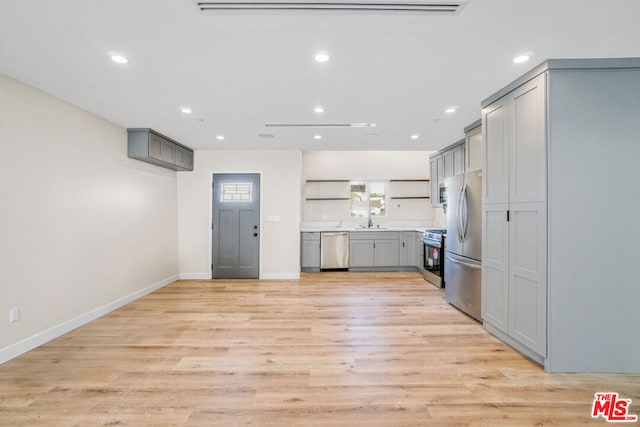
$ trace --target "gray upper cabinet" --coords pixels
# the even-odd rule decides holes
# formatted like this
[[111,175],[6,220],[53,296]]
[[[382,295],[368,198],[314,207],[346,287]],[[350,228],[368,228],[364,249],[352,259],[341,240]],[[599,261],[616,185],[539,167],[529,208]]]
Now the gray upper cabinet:
[[128,130],[128,157],[173,170],[180,171],[193,171],[193,150],[179,143],[148,128],[132,128]]
[[431,207],[442,207],[440,200],[440,187],[444,185],[445,179],[454,176],[465,174],[465,140],[461,140],[430,156],[430,187],[431,191],[430,202]]
[[473,171],[482,169],[483,155],[483,143],[481,121],[480,119],[464,129],[465,133],[465,172]]
[[430,157],[430,203],[431,207],[441,207],[439,196],[439,189],[440,185],[443,181],[443,159],[441,154],[435,154]]
[[464,174],[465,170],[465,155],[464,157],[465,147],[464,140],[462,140],[450,147],[449,147],[442,153],[444,169],[444,179],[455,176]]

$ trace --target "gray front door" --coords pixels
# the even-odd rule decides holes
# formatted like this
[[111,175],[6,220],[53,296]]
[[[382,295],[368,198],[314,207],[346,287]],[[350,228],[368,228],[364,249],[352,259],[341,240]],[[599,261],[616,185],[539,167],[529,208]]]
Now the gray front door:
[[260,174],[214,174],[213,178],[212,269],[212,278],[259,278],[259,243],[260,235],[259,224],[260,215],[259,211],[260,201]]

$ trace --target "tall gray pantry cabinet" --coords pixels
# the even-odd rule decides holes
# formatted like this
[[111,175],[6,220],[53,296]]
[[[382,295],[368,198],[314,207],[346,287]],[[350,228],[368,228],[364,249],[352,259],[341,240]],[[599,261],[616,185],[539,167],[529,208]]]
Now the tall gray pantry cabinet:
[[640,271],[637,267],[638,241],[640,234],[640,171],[637,164],[640,154],[637,123],[640,116],[640,58],[615,59],[557,59],[544,62],[482,103],[482,129],[485,148],[483,167],[483,235],[482,312],[483,324],[488,331],[544,366],[548,372],[609,372],[640,373],[640,340],[636,339],[640,326],[637,305],[640,300]]

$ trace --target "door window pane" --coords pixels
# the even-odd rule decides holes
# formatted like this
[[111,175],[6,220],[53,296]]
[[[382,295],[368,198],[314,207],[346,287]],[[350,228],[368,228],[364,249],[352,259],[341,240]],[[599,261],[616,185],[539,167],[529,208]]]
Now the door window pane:
[[252,183],[222,183],[221,200],[223,202],[241,202],[246,203],[252,201]]

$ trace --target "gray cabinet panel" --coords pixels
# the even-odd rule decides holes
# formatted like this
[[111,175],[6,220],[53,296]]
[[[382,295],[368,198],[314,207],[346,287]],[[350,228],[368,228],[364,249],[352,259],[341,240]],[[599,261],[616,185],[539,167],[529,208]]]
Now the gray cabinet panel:
[[466,132],[465,139],[465,172],[473,171],[482,169],[482,165],[484,148],[482,134],[480,125]]
[[193,151],[187,147],[180,144],[148,128],[133,128],[128,130],[128,157],[173,170],[180,171],[189,171],[193,170]]
[[444,180],[454,175],[454,164],[453,151],[449,150],[444,152],[442,156],[444,169],[443,176]]
[[417,232],[411,231],[413,232],[400,232],[400,242],[399,249],[400,253],[399,258],[399,266],[416,266],[417,264],[416,259],[418,255],[418,252],[416,244],[416,240]]
[[374,243],[374,265],[382,267],[391,267],[399,265],[399,247],[398,240],[376,240]]
[[301,240],[301,268],[319,269],[321,260],[321,241],[319,232],[303,232]]
[[182,147],[176,146],[175,153],[175,164],[178,166],[188,170],[193,170],[193,152],[190,150]]
[[157,160],[163,160],[163,139],[156,135],[150,133],[148,136],[148,145],[149,143],[148,153],[149,157],[153,158]]
[[430,203],[431,207],[441,207],[439,199],[439,187],[442,182],[442,178],[443,174],[442,169],[442,155],[437,155],[430,157]]
[[370,267],[374,266],[374,240],[366,240],[350,239],[350,253],[349,255],[350,267]]
[[452,150],[453,162],[453,176],[461,175],[465,173],[465,146],[466,145],[462,144]]
[[350,233],[350,267],[395,267],[399,266],[399,233],[388,231],[367,231],[365,232],[354,232]]

